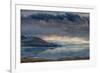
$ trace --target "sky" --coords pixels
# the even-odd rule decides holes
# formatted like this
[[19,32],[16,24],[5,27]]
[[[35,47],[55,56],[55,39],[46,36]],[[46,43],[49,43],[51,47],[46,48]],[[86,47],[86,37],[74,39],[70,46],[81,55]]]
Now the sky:
[[89,43],[89,13],[85,13],[73,12],[62,12],[48,11],[28,10],[21,10],[21,29],[22,35],[30,35],[39,37],[45,40],[49,40],[50,41],[54,40],[63,41],[71,43],[73,42],[74,43]]
[[[54,11],[56,12],[49,11],[43,12],[45,11],[40,11],[34,10],[36,11],[30,10],[22,10],[21,13],[21,15],[26,16],[28,16],[34,14],[41,13],[45,13],[54,14],[55,15],[59,13],[60,14],[65,14],[65,12],[60,12]],[[87,13],[74,12],[73,12],[73,14],[76,14],[81,16],[85,16],[86,17],[90,15]]]

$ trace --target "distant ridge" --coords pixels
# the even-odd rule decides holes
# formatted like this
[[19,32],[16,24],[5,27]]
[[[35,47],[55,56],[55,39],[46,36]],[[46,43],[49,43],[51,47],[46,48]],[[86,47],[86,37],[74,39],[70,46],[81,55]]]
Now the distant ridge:
[[50,43],[38,37],[31,37],[33,36],[29,37],[21,36],[21,46],[24,47],[60,47],[60,45],[52,43]]

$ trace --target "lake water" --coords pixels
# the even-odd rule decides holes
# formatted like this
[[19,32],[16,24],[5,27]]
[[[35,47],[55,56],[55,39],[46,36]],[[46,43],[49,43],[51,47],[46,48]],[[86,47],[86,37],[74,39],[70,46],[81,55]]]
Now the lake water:
[[39,46],[35,47],[21,47],[21,57],[29,57],[38,58],[51,59],[55,60],[68,57],[70,58],[79,57],[89,57],[89,44],[65,44],[67,45],[63,45],[62,47],[37,47]]

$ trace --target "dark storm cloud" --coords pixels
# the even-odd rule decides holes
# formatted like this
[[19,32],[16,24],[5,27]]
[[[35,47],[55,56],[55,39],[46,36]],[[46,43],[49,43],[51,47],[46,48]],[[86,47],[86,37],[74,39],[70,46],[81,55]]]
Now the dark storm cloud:
[[21,22],[22,34],[35,35],[60,35],[66,36],[77,37],[81,37],[87,39],[89,38],[89,13],[85,13],[73,12],[58,12],[42,11],[26,10],[21,10]]
[[[61,14],[62,15],[62,14],[65,14],[66,12],[58,12],[58,11],[39,11],[39,10],[38,11],[37,10],[21,10],[21,15],[23,15],[23,16],[28,16],[33,14],[45,13],[45,14],[53,14],[53,15],[57,15],[58,14],[60,15]],[[80,13],[80,12],[69,12],[69,13],[75,14],[75,15],[80,15],[80,16],[83,16],[86,17],[90,15],[88,13]],[[68,12],[67,12],[68,13]]]

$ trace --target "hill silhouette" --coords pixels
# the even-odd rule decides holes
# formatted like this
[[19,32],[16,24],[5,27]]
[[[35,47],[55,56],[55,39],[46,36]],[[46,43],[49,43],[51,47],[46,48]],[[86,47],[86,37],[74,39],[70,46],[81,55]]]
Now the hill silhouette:
[[21,46],[26,47],[59,47],[60,45],[52,43],[50,43],[38,37],[32,37],[34,36],[30,37],[21,36]]

